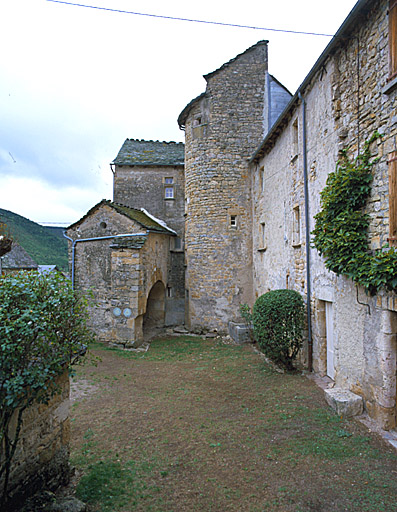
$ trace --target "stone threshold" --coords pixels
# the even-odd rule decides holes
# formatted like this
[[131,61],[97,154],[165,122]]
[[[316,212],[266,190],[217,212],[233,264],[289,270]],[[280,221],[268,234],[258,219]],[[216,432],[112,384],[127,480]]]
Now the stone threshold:
[[[393,448],[397,450],[397,430],[393,429],[389,431],[384,430],[378,426],[376,422],[368,416],[367,412],[362,412],[361,414],[355,415],[350,418],[358,421],[364,425],[369,431],[378,434],[386,443],[390,444]],[[336,390],[340,388],[335,388],[335,384],[333,380],[327,376],[322,377],[313,373],[309,373],[305,372],[306,377],[311,380],[319,387],[324,391],[324,394],[326,394],[328,390]],[[329,400],[325,397],[328,404],[329,404]]]

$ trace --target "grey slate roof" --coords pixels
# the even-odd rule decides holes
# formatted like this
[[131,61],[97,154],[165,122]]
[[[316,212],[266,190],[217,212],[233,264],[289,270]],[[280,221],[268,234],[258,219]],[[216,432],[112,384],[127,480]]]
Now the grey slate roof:
[[82,218],[67,228],[68,230],[80,224],[100,207],[105,206],[112,208],[120,214],[123,215],[136,222],[146,229],[160,233],[170,234],[174,236],[175,232],[159,223],[153,218],[145,213],[144,211],[128,207],[118,203],[117,203],[104,199],[90,209]]
[[2,257],[2,268],[6,269],[19,270],[36,270],[39,266],[24,249],[20,245],[13,241],[11,251],[6,254]]
[[121,166],[146,166],[150,167],[157,166],[184,166],[184,143],[152,141],[148,141],[135,139],[126,139],[117,156],[112,163]]

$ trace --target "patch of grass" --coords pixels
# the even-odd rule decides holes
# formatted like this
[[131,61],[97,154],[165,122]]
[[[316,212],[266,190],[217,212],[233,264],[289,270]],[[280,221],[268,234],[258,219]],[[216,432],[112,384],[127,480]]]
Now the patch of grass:
[[395,506],[397,457],[354,421],[343,420],[326,407],[321,392],[308,380],[300,375],[279,374],[265,364],[249,346],[228,346],[214,340],[190,337],[155,339],[147,353],[132,353],[99,345],[95,350],[103,358],[97,368],[81,367],[78,374],[97,383],[96,392],[74,408],[72,452],[74,462],[84,474],[79,491],[86,493],[94,512],[128,512],[132,511],[177,512],[245,511],[270,512],[310,512],[321,511],[372,512],[392,511]]
[[[110,512],[121,510],[127,503],[130,507],[134,507],[139,503],[145,502],[147,498],[153,499],[153,497],[158,491],[158,487],[145,483],[145,476],[151,474],[153,467],[147,464],[138,466],[134,461],[128,461],[123,464],[109,460],[102,460],[89,465],[84,476],[81,479],[76,489],[76,493],[77,497],[86,503],[98,506],[97,510],[101,512]],[[158,506],[162,500],[158,497],[156,500]],[[147,510],[153,510],[152,505],[148,505]]]

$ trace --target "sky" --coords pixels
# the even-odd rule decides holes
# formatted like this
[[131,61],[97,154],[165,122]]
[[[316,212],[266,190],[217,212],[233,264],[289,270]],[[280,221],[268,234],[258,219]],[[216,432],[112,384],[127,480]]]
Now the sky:
[[203,75],[213,71],[260,40],[269,39],[269,71],[294,94],[331,38],[327,37],[197,23],[110,11],[105,9],[209,21],[283,30],[334,34],[355,4],[356,0],[335,0],[328,2],[317,0],[247,0],[243,2],[166,0],[70,0],[70,2],[104,9],[83,7],[46,0],[1,0],[0,5],[1,32],[0,36],[0,207],[22,215],[35,222],[67,226],[79,220],[88,210],[102,199],[112,199],[112,173],[109,167],[126,138],[184,142],[184,134],[177,125],[177,116],[191,100],[206,90]]

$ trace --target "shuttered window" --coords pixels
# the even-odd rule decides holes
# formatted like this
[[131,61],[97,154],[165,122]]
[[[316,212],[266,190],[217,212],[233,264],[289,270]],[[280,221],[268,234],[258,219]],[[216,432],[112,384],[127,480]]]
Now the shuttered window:
[[389,245],[393,247],[397,247],[397,151],[395,151],[390,154],[388,163],[389,177],[389,241]]
[[397,0],[389,0],[389,81],[397,77]]

